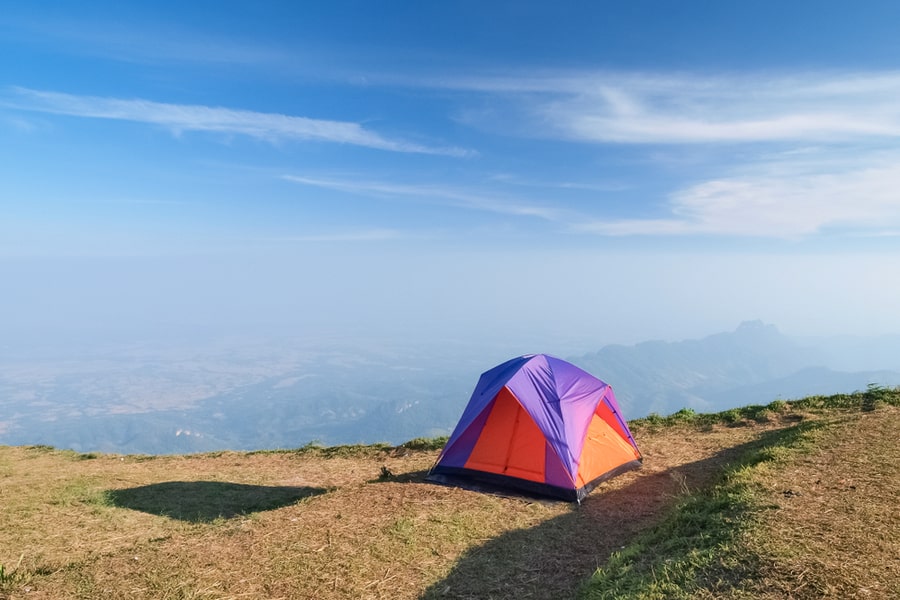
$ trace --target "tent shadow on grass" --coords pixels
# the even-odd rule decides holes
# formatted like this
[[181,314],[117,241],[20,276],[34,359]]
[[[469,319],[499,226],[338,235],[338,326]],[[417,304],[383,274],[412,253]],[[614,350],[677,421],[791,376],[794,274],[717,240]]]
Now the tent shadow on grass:
[[290,505],[305,498],[325,493],[327,489],[302,486],[265,486],[213,481],[171,481],[124,489],[106,490],[106,498],[111,505],[196,523],[212,521],[221,518],[226,519],[249,513],[271,510]]
[[604,565],[612,553],[621,549],[642,533],[662,520],[679,495],[686,489],[693,491],[706,487],[725,469],[753,449],[777,444],[786,430],[775,430],[764,434],[756,440],[725,449],[710,457],[656,473],[643,474],[637,470],[635,480],[626,486],[605,491],[602,485],[571,511],[528,529],[513,530],[469,550],[461,556],[448,575],[424,591],[419,600],[458,598],[513,598],[548,599],[573,598],[598,566]]

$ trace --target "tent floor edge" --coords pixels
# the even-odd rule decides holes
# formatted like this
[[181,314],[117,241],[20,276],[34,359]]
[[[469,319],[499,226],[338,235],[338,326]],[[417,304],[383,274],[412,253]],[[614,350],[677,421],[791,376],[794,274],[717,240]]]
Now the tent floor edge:
[[510,496],[517,492],[521,495],[535,496],[570,502],[579,502],[578,494],[579,490],[560,487],[510,476],[479,471],[458,467],[450,467],[437,465],[426,478],[426,481],[442,485],[448,485],[478,491]]
[[595,478],[580,488],[576,490],[577,502],[580,504],[590,492],[603,482],[629,471],[640,468],[643,462],[642,458],[627,462]]

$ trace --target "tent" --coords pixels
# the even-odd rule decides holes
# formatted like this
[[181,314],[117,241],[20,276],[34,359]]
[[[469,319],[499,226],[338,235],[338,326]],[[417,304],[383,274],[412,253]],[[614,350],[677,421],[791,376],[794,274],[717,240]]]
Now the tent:
[[599,483],[622,472],[640,466],[642,457],[622,415],[610,386],[570,363],[547,355],[535,354],[512,359],[482,374],[463,414],[429,475],[431,481],[462,484],[484,484],[579,502]]

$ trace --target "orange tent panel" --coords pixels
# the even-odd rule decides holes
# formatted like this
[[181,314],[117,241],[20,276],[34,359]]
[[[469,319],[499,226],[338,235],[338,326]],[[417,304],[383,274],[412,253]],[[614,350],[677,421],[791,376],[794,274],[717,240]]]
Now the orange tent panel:
[[[629,434],[625,429],[610,407],[604,402],[597,405],[596,414],[602,418],[617,432],[619,436],[626,440],[629,438]],[[639,453],[635,456],[640,457]]]
[[593,417],[589,426],[582,451],[576,482],[579,487],[583,486],[620,465],[640,458],[639,452],[625,439],[618,433],[618,427],[611,426],[600,414],[605,407],[601,403]]
[[479,437],[466,463],[465,468],[515,477],[536,482],[545,482],[546,441],[544,435],[532,418],[509,389],[505,387],[496,396],[493,406]]

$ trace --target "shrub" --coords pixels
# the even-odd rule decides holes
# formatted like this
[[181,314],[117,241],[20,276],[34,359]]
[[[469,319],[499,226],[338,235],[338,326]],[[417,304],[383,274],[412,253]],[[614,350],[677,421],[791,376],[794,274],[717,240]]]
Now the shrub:
[[400,447],[404,449],[416,451],[424,451],[439,450],[443,448],[449,439],[449,436],[440,436],[433,438],[415,438],[404,443]]
[[719,413],[720,419],[725,423],[729,425],[734,425],[740,423],[743,419],[743,415],[741,410],[737,408],[733,408]]
[[672,423],[690,423],[694,421],[698,415],[692,408],[683,408],[668,417],[668,420]]
[[767,407],[769,410],[778,413],[782,413],[788,411],[789,405],[787,401],[780,399],[776,399],[768,404]]

